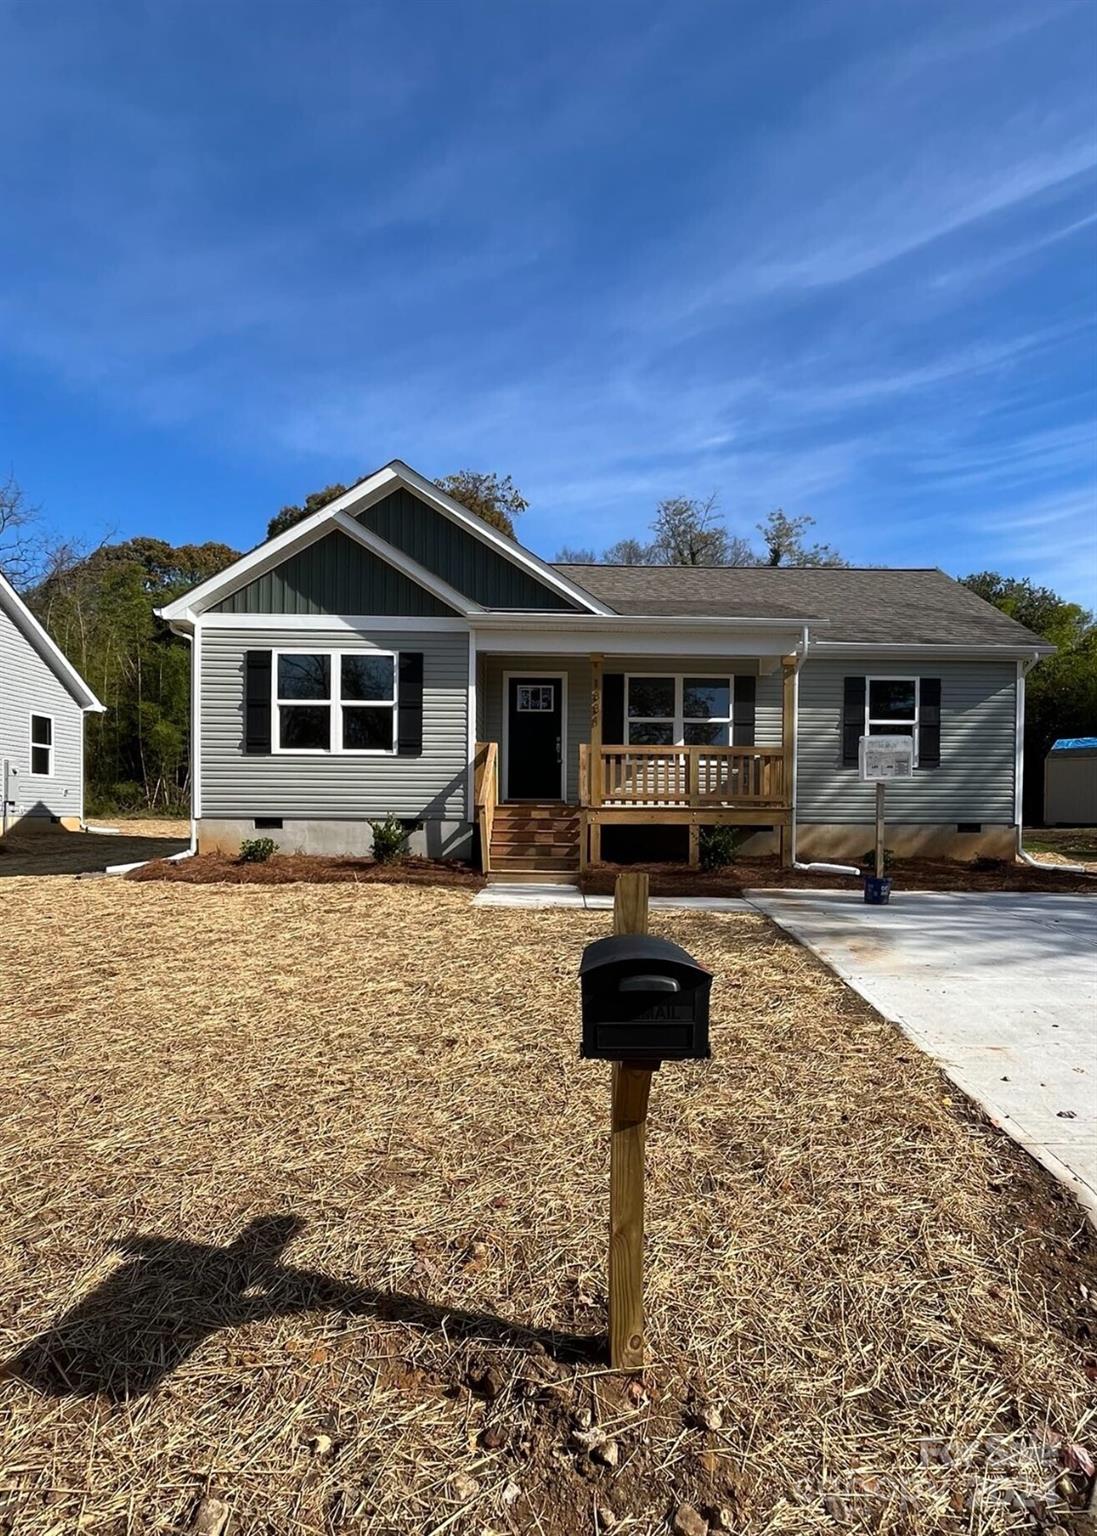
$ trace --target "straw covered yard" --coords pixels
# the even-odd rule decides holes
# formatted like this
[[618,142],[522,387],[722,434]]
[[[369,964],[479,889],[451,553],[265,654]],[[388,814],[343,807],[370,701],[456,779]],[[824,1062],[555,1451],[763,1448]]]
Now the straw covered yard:
[[579,1063],[576,972],[582,944],[607,931],[607,913],[475,910],[466,891],[355,885],[202,886],[61,878],[7,881],[0,998],[0,1530],[17,1536],[198,1531],[236,1536],[466,1536],[703,1533],[1082,1531],[1076,1501],[1097,1436],[1090,1414],[1097,1374],[1097,1279],[1091,1235],[1071,1202],[1006,1139],[983,1123],[926,1060],[806,954],[757,917],[653,914],[652,930],[683,943],[715,970],[712,1063],[665,1067],[654,1080],[649,1137],[647,1283],[651,1369],[630,1384],[604,1367],[608,1067]]

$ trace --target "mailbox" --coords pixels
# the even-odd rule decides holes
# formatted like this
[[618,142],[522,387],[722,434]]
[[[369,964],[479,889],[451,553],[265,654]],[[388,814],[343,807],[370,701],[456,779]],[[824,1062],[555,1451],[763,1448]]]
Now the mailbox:
[[644,935],[618,935],[597,940],[585,948],[580,969],[583,1029],[581,1055],[586,1058],[657,1063],[663,1060],[709,1058],[709,1003],[712,974],[677,944]]

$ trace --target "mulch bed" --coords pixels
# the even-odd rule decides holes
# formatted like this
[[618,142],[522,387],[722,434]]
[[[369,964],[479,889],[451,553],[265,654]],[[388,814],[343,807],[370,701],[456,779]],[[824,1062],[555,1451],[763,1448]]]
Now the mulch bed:
[[130,872],[125,878],[137,881],[167,881],[183,884],[279,885],[303,882],[321,884],[340,883],[431,886],[478,889],[484,885],[483,876],[469,865],[453,860],[433,860],[411,857],[379,865],[373,859],[341,856],[275,855],[266,862],[243,862],[239,858],[209,854],[173,862],[158,860]]
[[1096,1442],[1097,1278],[1094,1235],[1068,1194],[970,1106],[923,1055],[802,948],[753,915],[652,913],[652,931],[682,943],[715,971],[712,1061],[666,1066],[655,1078],[647,1147],[648,1370],[632,1383],[605,1371],[609,1068],[578,1060],[576,973],[584,943],[608,931],[608,913],[476,909],[463,891],[328,887],[173,889],[124,881],[19,881],[0,976],[0,1426],[0,1528],[24,1536],[112,1536],[224,1529],[196,1513],[211,1495],[227,1505],[229,1536],[667,1536],[679,1504],[729,1512],[719,1525],[745,1536],[1000,1536],[1082,1530],[1072,1519]]
[[[618,873],[645,869],[649,874],[651,896],[738,896],[746,889],[772,887],[791,889],[862,889],[861,877],[783,869],[776,859],[740,859],[719,872],[692,871],[678,862],[641,865],[602,865],[587,872],[579,881],[585,894],[612,894]],[[1023,865],[996,861],[988,866],[944,860],[911,860],[897,862],[888,870],[896,890],[993,892],[998,891],[1082,893],[1097,895],[1097,877],[1064,874],[1049,867],[1047,872]]]

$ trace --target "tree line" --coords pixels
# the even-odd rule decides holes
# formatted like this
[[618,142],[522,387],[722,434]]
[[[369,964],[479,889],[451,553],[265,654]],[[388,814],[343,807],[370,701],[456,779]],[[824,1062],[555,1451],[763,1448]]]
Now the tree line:
[[[232,564],[240,552],[219,541],[175,546],[152,536],[105,542],[91,551],[50,537],[38,509],[29,503],[11,476],[0,487],[0,567],[102,701],[107,713],[88,717],[86,744],[87,809],[94,816],[126,811],[185,813],[189,805],[190,646],[155,617],[154,610]],[[1091,613],[1028,579],[981,571],[961,579],[971,590],[1058,647],[1027,679],[1025,819],[1036,822],[1041,815],[1043,757],[1056,737],[1097,734],[1097,630]],[[726,528],[714,497],[702,500],[680,497],[659,502],[645,538],[629,536],[597,554],[589,549],[560,549],[558,562],[663,565],[845,565],[831,545],[807,542],[814,519],[774,510],[757,527],[758,545]],[[438,485],[509,538],[529,505],[510,477],[464,469],[442,478]],[[268,522],[267,537],[275,537],[347,490],[335,483],[279,510]]]

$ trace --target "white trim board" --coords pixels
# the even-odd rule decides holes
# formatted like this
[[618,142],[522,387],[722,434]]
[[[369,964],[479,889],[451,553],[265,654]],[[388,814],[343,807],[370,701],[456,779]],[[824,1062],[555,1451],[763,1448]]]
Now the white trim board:
[[[347,522],[356,522],[351,513],[360,512],[402,486],[518,567],[524,568],[544,585],[575,602],[588,613],[609,615],[612,611],[513,540],[507,538],[398,459],[393,461],[284,533],[258,546],[224,570],[157,611],[168,622],[193,620],[199,613],[321,536],[333,524],[348,533]],[[414,560],[356,524],[366,540],[377,540],[375,552],[392,550],[418,572],[424,571]],[[462,596],[459,611],[480,611],[480,607]],[[384,557],[402,568],[387,552]]]
[[417,616],[404,615],[266,614],[207,612],[200,617],[202,632],[242,629],[300,631],[329,631],[350,633],[395,631],[407,633],[430,632],[469,632],[470,622],[463,617]]

